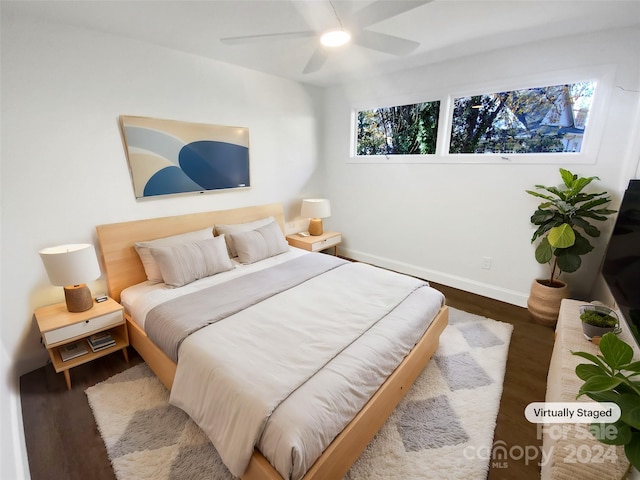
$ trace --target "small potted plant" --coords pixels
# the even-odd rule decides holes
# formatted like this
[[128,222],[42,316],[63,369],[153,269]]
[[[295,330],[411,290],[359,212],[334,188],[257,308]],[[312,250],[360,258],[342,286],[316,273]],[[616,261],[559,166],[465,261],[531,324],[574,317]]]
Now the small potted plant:
[[587,340],[596,342],[607,333],[611,332],[616,334],[620,333],[619,320],[615,311],[607,307],[599,305],[584,305],[580,307],[580,318],[582,322],[583,333]]
[[570,296],[566,282],[559,280],[560,273],[565,272],[569,273],[577,271],[581,265],[581,257],[594,249],[587,237],[598,237],[601,231],[591,222],[604,220],[616,211],[605,207],[611,200],[606,191],[595,193],[585,193],[584,189],[599,177],[580,177],[565,169],[559,168],[563,185],[558,187],[554,186],[534,185],[540,191],[526,190],[528,194],[543,200],[530,218],[531,223],[537,227],[530,242],[538,242],[535,252],[535,258],[541,264],[546,263],[550,265],[550,274],[547,278],[535,280],[532,285],[528,303],[530,314],[537,322],[545,325],[554,326],[556,322],[561,300]]
[[633,348],[612,333],[607,333],[602,338],[599,345],[601,354],[596,356],[587,352],[572,352],[573,354],[589,360],[590,364],[579,364],[575,370],[577,376],[584,381],[578,393],[577,399],[584,394],[593,400],[599,402],[612,402],[617,404],[621,411],[621,418],[613,424],[616,434],[611,436],[612,428],[603,428],[603,424],[593,423],[590,428],[591,433],[600,441],[608,445],[623,445],[625,454],[631,465],[631,471],[636,470],[635,474],[640,468],[640,361],[633,361]]

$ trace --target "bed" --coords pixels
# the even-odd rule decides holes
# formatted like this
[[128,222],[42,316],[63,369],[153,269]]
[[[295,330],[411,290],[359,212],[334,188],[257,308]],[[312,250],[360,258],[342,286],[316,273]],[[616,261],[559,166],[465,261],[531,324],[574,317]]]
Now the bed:
[[[447,324],[448,311],[441,294],[411,277],[402,276],[396,291],[396,279],[383,288],[374,306],[365,305],[353,310],[354,324],[362,321],[360,312],[374,308],[389,309],[397,297],[405,299],[379,321],[356,328],[350,341],[351,320],[340,318],[346,324],[339,338],[327,332],[328,342],[335,342],[335,354],[327,354],[326,343],[315,345],[316,337],[325,340],[321,324],[315,332],[308,351],[289,347],[297,341],[288,337],[288,331],[295,330],[300,312],[316,310],[321,312],[304,316],[305,320],[320,317],[326,307],[326,318],[337,318],[349,298],[343,290],[343,297],[333,302],[323,301],[323,291],[332,285],[355,284],[350,278],[366,277],[383,285],[394,273],[366,265],[330,259],[328,255],[304,252],[294,248],[247,265],[235,265],[229,270],[170,290],[150,282],[134,244],[222,225],[239,225],[270,218],[284,232],[284,216],[281,204],[266,205],[97,226],[97,234],[110,297],[124,302],[130,342],[160,379],[172,392],[172,401],[190,414],[223,452],[227,446],[218,444],[209,428],[222,422],[226,405],[213,409],[201,398],[191,405],[182,405],[193,397],[206,395],[209,400],[227,389],[212,386],[198,379],[223,377],[227,367],[211,366],[200,355],[212,355],[212,361],[226,361],[240,349],[230,343],[245,321],[247,331],[254,330],[266,338],[264,323],[280,342],[277,346],[255,346],[249,351],[256,352],[255,363],[272,363],[275,382],[269,380],[269,372],[250,378],[246,384],[263,383],[268,387],[285,377],[292,376],[283,392],[276,392],[279,407],[270,412],[269,422],[260,426],[255,446],[249,443],[253,437],[238,439],[242,445],[252,445],[247,461],[230,459],[231,472],[247,480],[294,478],[315,479],[342,478],[393,410],[422,370],[437,347],[440,334]],[[277,288],[258,302],[228,313],[235,323],[222,319],[184,338],[178,345],[166,346],[153,330],[156,320],[146,323],[149,313],[159,311],[161,319],[177,317],[176,311],[187,311],[195,301],[182,298],[175,292],[192,289],[194,297],[233,297],[232,283],[242,281],[244,286],[257,283],[270,286],[280,282],[265,279],[287,279],[291,276],[292,284]],[[323,421],[322,406],[314,396],[302,397],[308,392],[323,390],[332,395],[333,382],[341,377],[354,378],[369,377],[384,375],[383,380],[372,378],[376,389],[361,394],[367,397],[352,401],[354,412],[340,406],[338,419],[317,435],[313,422]],[[372,347],[361,343],[357,328],[362,328],[371,341],[410,343],[406,352],[383,352],[375,355],[389,357],[393,365],[374,365],[359,371],[349,368],[363,368],[361,360]],[[398,334],[399,340],[389,339],[392,319],[416,309],[428,297],[428,312],[415,317],[423,317],[419,333]],[[303,433],[297,445],[301,459],[294,461],[282,456],[269,442],[281,443],[292,424]],[[314,361],[325,366],[316,372],[311,364],[309,379],[301,380],[309,351],[320,352],[320,358]],[[271,348],[287,351],[276,362],[267,362],[260,356]],[[251,404],[245,416],[250,419],[255,410],[258,425],[262,411]],[[302,280],[297,276],[314,269],[319,271]],[[237,333],[239,342],[247,342],[245,334]],[[363,284],[361,296],[372,287],[368,284]],[[230,235],[238,241],[250,234]],[[285,450],[296,450],[284,442]],[[310,426],[298,425],[307,421],[310,416]],[[175,300],[164,300],[166,293]],[[175,360],[179,350],[180,362]]]

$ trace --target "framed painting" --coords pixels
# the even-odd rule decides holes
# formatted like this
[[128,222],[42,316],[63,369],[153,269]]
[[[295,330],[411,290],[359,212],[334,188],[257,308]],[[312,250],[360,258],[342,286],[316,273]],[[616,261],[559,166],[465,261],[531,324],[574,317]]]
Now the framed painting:
[[245,188],[250,186],[249,137],[248,128],[205,124],[132,116],[119,116],[130,171],[136,198],[227,189]]

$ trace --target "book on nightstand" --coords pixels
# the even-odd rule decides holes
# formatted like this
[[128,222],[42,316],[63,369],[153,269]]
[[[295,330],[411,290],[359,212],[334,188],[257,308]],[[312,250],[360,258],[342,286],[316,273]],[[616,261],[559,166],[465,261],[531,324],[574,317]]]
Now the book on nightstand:
[[62,360],[67,361],[80,356],[87,354],[88,352],[84,342],[79,341],[68,344],[59,347],[59,352]]
[[89,336],[87,340],[93,352],[96,352],[110,347],[116,344],[115,340],[108,331],[105,331]]

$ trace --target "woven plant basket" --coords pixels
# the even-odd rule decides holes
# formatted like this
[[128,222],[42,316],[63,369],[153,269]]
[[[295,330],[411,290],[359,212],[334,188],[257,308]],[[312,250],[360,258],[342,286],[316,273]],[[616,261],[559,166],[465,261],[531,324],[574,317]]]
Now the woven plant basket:
[[569,298],[569,291],[568,286],[564,282],[557,280],[554,281],[552,287],[548,285],[548,281],[537,279],[532,284],[527,305],[530,315],[535,322],[546,326],[555,327],[557,321],[562,299]]

